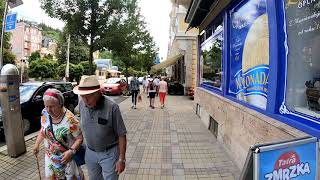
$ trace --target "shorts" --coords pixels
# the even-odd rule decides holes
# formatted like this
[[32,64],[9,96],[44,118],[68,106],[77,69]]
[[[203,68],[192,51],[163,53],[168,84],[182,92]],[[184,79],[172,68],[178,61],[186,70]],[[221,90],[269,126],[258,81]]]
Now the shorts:
[[155,98],[156,92],[149,92],[149,98]]

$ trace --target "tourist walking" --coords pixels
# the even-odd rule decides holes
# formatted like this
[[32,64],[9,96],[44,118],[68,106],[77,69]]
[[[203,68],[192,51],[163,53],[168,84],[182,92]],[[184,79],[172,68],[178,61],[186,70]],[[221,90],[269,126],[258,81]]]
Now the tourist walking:
[[149,81],[147,90],[148,90],[150,102],[149,108],[150,106],[153,110],[155,108],[154,105],[155,98],[156,92],[156,85],[154,83],[152,77]]
[[161,77],[161,81],[159,83],[159,96],[160,100],[161,108],[164,108],[165,104],[165,98],[168,91],[168,86],[167,82],[166,82],[164,77]]
[[123,172],[125,168],[125,157],[127,141],[126,136],[127,131],[118,105],[109,97],[102,95],[99,82],[96,76],[83,76],[80,81],[79,85],[74,88],[73,92],[81,96],[81,99],[79,103],[80,116],[80,120],[87,146],[85,158],[86,163],[90,180],[118,180],[119,174]]
[[131,81],[130,80],[129,89],[130,90],[132,97],[132,104],[131,108],[134,109],[136,109],[137,99],[137,97],[140,92],[140,87],[139,82],[134,75]]
[[83,138],[79,122],[75,117],[73,113],[69,110],[64,107],[64,98],[62,94],[59,90],[53,89],[48,89],[44,94],[43,99],[45,107],[42,112],[41,121],[41,128],[38,134],[36,142],[33,148],[33,152],[37,157],[39,150],[40,145],[44,140],[45,150],[45,179],[64,179],[68,180],[77,179],[83,179],[83,174],[80,167],[78,167],[76,163],[72,158],[72,157],[80,147],[83,141]]

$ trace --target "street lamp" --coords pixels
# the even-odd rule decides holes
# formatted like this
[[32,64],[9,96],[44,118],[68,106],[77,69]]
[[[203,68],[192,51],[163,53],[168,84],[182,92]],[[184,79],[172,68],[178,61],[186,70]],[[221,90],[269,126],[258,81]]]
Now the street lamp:
[[3,66],[3,52],[4,40],[5,24],[7,14],[8,6],[11,8],[13,8],[19,6],[23,4],[23,1],[21,0],[6,0],[4,1],[5,6],[2,22],[1,40],[0,51],[0,71]]
[[24,58],[20,60],[22,62],[20,63],[21,69],[20,73],[21,75],[21,83],[23,83],[23,78],[24,70],[24,66],[26,62],[27,58],[26,60],[26,57],[22,57]]

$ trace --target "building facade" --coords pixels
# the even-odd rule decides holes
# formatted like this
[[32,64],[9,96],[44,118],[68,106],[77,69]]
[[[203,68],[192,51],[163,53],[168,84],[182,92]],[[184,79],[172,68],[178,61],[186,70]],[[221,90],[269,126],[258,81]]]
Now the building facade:
[[188,24],[184,20],[187,13],[188,7],[191,1],[192,0],[171,0],[172,6],[170,17],[169,41],[168,46],[168,53],[167,60],[162,61],[160,64],[154,66],[154,69],[158,69],[157,70],[166,68],[166,74],[174,80],[179,82],[184,85],[186,93],[189,88],[195,87],[196,83],[195,73],[196,75],[197,45],[197,37],[198,33],[197,29],[193,29],[187,32]]
[[16,63],[19,64],[22,59],[27,58],[31,55],[31,53],[36,51],[40,51],[42,46],[42,31],[35,25],[28,24],[24,22],[18,22],[16,26],[16,29],[11,32],[12,34],[10,43],[11,43],[13,55],[14,53],[16,57]]
[[185,20],[192,27],[200,29],[198,45],[199,57],[197,61],[197,73],[196,77],[198,81],[195,96],[195,111],[201,118],[203,122],[223,145],[241,169],[244,165],[249,148],[256,143],[264,143],[292,139],[308,135],[320,138],[320,70],[319,52],[320,44],[320,15],[319,10],[320,4],[318,0],[301,1],[297,0],[238,0],[234,1],[228,0],[193,0],[189,7]]

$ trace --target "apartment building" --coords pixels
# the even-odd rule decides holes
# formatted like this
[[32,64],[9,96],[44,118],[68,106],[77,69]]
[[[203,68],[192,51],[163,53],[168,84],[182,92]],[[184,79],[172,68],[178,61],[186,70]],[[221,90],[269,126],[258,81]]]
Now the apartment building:
[[16,58],[16,63],[19,64],[22,59],[27,58],[31,55],[31,53],[36,51],[40,51],[42,46],[42,38],[43,38],[41,29],[37,27],[38,26],[32,24],[28,24],[24,22],[18,22],[15,30],[11,32],[12,34],[10,43],[11,43],[12,48],[12,52],[15,54]]

